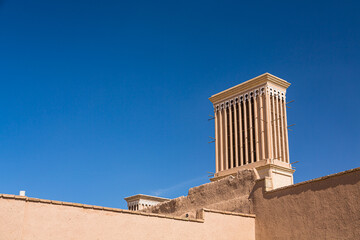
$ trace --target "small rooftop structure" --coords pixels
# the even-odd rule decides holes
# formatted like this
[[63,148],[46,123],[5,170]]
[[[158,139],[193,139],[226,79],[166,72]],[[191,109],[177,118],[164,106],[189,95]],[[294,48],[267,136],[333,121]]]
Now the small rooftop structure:
[[128,210],[137,211],[137,210],[141,210],[150,206],[154,206],[160,203],[165,202],[170,200],[171,199],[159,197],[141,194],[138,194],[136,195],[124,198],[125,201],[126,199],[128,206]]

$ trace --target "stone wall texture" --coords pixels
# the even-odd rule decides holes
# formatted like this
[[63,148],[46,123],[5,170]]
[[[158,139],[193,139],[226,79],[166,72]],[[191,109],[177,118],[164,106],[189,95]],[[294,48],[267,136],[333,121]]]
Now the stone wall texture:
[[186,214],[190,217],[196,217],[196,211],[202,208],[207,208],[211,209],[243,213],[253,213],[251,200],[249,196],[252,191],[256,181],[256,176],[254,170],[244,170],[239,172],[238,172],[236,176],[230,176],[215,182],[208,183],[197,187],[191,188],[188,193],[188,196],[184,197],[180,197],[143,210],[145,212],[157,213],[175,216],[181,216],[185,218]]

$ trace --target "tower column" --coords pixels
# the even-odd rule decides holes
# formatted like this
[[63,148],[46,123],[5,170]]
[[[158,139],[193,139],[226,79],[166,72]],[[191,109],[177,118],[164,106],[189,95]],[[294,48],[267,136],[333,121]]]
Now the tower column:
[[249,113],[249,128],[248,126],[250,138],[249,144],[250,146],[250,163],[253,163],[254,161],[254,146],[253,142],[254,138],[253,133],[253,113],[252,111],[253,105],[252,101],[253,99],[252,93],[249,97],[248,103]]
[[290,163],[289,154],[289,150],[288,137],[287,120],[286,103],[286,101],[285,96],[282,104],[284,119],[284,124],[285,140],[286,144],[285,148],[286,160],[287,163]]
[[243,129],[244,131],[244,142],[245,150],[245,164],[247,164],[249,163],[248,148],[248,136],[247,132],[248,128],[247,119],[247,107],[246,105],[247,97],[244,97],[243,105],[244,121]]
[[229,110],[227,106],[225,106],[224,114],[225,132],[225,149],[225,161],[224,165],[225,169],[229,169],[229,150],[228,152],[229,147],[228,134],[229,134],[228,127],[228,110]]
[[277,92],[276,95],[275,100],[276,118],[275,124],[276,122],[277,136],[278,154],[278,160],[283,161],[282,146],[281,138],[280,123],[280,119],[279,102],[279,97],[280,97]]
[[220,141],[219,145],[220,151],[219,166],[221,171],[224,170],[224,119],[223,115],[224,115],[222,107],[219,111],[220,114],[219,115],[220,117],[219,118],[220,128],[219,126],[220,136]]
[[255,91],[254,100],[254,114],[255,136],[255,160],[256,162],[259,161],[259,154],[260,156],[259,147],[259,125],[260,125],[258,109],[258,100],[257,102],[258,97],[258,93],[256,92]]
[[215,170],[216,172],[220,171],[220,145],[219,128],[219,114],[217,109],[215,108],[215,142],[215,164],[216,162]]
[[273,144],[274,154],[273,159],[277,159],[278,157],[278,153],[277,149],[278,149],[277,139],[276,124],[275,107],[275,103],[274,99],[275,97],[273,93],[272,92],[271,101],[271,110],[270,110],[272,114],[270,115],[272,116],[271,121],[273,137]]
[[267,157],[268,159],[272,159],[274,156],[272,136],[272,122],[271,110],[270,97],[269,92],[266,92],[265,95],[265,110],[266,128],[266,139]]
[[229,164],[229,168],[235,167],[234,162],[233,140],[234,142],[233,137],[233,113],[232,109],[233,105],[230,101],[229,104],[229,133],[230,143],[229,141],[230,147],[230,153],[229,160],[230,160]]
[[240,110],[238,111],[239,115],[239,140],[240,146],[239,150],[240,160],[240,165],[243,165],[244,163],[244,155],[243,136],[243,115],[242,113],[243,109],[242,100],[241,102],[239,98],[238,109]]
[[282,101],[283,103],[283,97],[282,98],[280,95],[279,100],[280,118],[280,123],[281,137],[281,144],[282,150],[281,148],[282,154],[282,159],[280,159],[284,162],[286,162],[286,147],[285,136],[284,119],[284,115],[283,106]]
[[264,125],[266,121],[264,118],[264,112],[265,112],[263,104],[265,96],[264,97],[264,93],[260,92],[259,100],[260,118],[259,120],[260,124],[260,143],[261,149],[260,154],[261,152],[260,160],[266,159],[265,158],[265,130]]
[[239,119],[238,112],[238,105],[236,101],[234,103],[234,124],[235,142],[235,167],[238,167],[239,165],[239,155],[238,138],[239,134],[238,129],[238,117]]

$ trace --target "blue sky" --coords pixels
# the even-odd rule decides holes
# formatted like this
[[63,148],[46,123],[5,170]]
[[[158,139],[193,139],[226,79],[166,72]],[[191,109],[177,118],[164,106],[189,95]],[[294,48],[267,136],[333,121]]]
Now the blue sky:
[[85,1],[73,0],[35,1],[0,0],[0,74],[1,78],[0,99],[0,193],[18,194],[18,190],[26,190],[28,196],[41,198],[125,208],[123,197],[139,193],[154,194],[171,198],[187,194],[188,188],[208,182],[207,171],[214,172],[214,144],[208,144],[208,136],[214,136],[213,122],[207,120],[213,109],[208,97],[267,71],[292,83],[287,94],[287,100],[295,100],[288,112],[288,124],[296,124],[289,133],[291,162],[300,161],[296,164],[295,183],[352,168],[359,167],[360,143],[359,71],[360,67],[360,4],[356,1],[111,1]]

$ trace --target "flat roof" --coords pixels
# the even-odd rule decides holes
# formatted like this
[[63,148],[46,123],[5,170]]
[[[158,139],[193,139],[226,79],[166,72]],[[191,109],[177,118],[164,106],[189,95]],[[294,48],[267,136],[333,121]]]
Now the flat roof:
[[170,199],[161,197],[153,196],[142,194],[139,194],[135,195],[124,198],[127,202],[136,200],[141,199],[153,200],[154,201],[162,202],[172,200]]
[[258,76],[235,86],[225,90],[219,93],[212,95],[209,99],[212,103],[216,103],[225,99],[233,96],[234,95],[250,89],[267,82],[270,82],[275,84],[286,89],[291,85],[290,83],[284,80],[269,73],[265,73],[263,74]]

